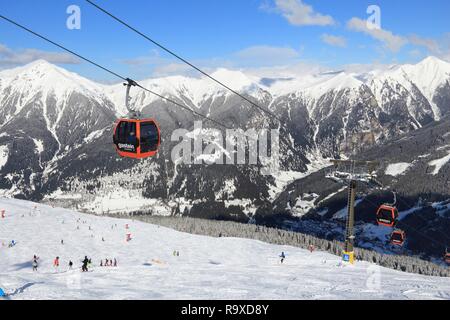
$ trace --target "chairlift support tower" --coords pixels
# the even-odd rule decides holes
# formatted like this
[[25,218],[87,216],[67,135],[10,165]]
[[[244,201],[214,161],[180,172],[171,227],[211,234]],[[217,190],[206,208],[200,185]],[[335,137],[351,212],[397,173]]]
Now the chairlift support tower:
[[337,183],[348,184],[348,190],[347,215],[346,223],[345,244],[343,252],[343,260],[352,264],[354,263],[354,243],[355,205],[357,185],[359,183],[373,184],[381,187],[381,183],[377,181],[375,172],[380,163],[373,161],[338,160],[331,160],[334,166],[332,170],[326,174],[326,178],[327,178]]

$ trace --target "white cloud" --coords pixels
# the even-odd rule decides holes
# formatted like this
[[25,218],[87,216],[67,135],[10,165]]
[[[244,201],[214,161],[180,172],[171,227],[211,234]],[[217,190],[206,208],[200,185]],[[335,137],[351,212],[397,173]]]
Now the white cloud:
[[263,45],[255,46],[249,47],[234,53],[232,58],[240,65],[273,65],[281,63],[285,63],[290,62],[299,58],[300,56],[300,52],[292,48],[288,47],[279,47]]
[[195,72],[194,71],[191,67],[185,64],[181,63],[170,63],[166,64],[157,66],[153,69],[153,76],[156,77],[163,77],[177,75],[190,75]]
[[343,37],[326,34],[322,34],[321,38],[323,42],[324,42],[329,45],[339,47],[346,47],[347,45],[347,40]]
[[269,8],[266,2],[261,8],[267,11],[273,11],[281,14],[287,19],[290,24],[297,26],[311,26],[315,25],[322,26],[334,25],[335,23],[334,19],[328,15],[324,15],[315,11],[312,6],[305,3],[301,0],[275,0],[275,8]]
[[438,55],[442,54],[441,53],[441,51],[439,43],[434,39],[427,38],[423,38],[417,35],[412,35],[408,37],[409,42],[414,45],[423,47],[427,48],[429,52]]
[[149,55],[142,56],[126,59],[122,59],[121,62],[127,65],[133,66],[154,65],[166,64],[170,62],[172,60],[167,58],[161,57],[161,56],[158,50],[155,49],[150,51]]
[[42,59],[55,64],[77,64],[81,63],[80,59],[68,53],[62,52],[53,52],[45,51],[34,49],[29,49],[15,50],[11,49],[4,45],[0,44],[0,66],[11,66],[22,65],[27,64],[36,60]]
[[347,26],[350,30],[364,33],[379,41],[383,43],[384,46],[393,52],[397,52],[404,46],[408,43],[408,40],[404,37],[393,34],[391,31],[380,29],[368,28],[367,21],[357,18],[353,18],[347,22]]
[[264,67],[257,67],[243,68],[243,71],[248,74],[262,78],[301,78],[306,75],[313,74],[318,74],[325,71],[329,69],[329,68],[322,66],[316,62],[312,61],[304,61],[290,64],[270,66]]
[[[445,36],[440,40],[429,38],[425,38],[415,34],[408,36],[402,36],[393,34],[391,31],[380,29],[374,29],[368,28],[366,21],[358,18],[353,18],[347,22],[347,28],[353,31],[364,33],[381,42],[384,46],[386,48],[395,53],[407,45],[415,46],[416,48],[408,52],[412,55],[418,55],[418,51],[417,47],[421,47],[426,49],[426,54],[431,54],[443,59],[448,59],[450,54],[450,35]],[[448,53],[446,53],[448,49]]]
[[[293,65],[299,62],[302,50],[301,47],[297,50],[290,47],[282,47],[262,45],[251,46],[222,57],[215,57],[207,59],[194,60],[190,61],[206,72],[212,72],[218,68],[238,69],[257,68],[265,68],[275,66],[280,66]],[[145,56],[140,56],[133,58],[123,59],[119,61],[133,68],[133,72],[141,74],[145,77],[149,77],[150,73],[152,77],[162,77],[174,75],[181,75],[197,77],[201,74],[189,66],[175,59],[163,57],[156,50]]]

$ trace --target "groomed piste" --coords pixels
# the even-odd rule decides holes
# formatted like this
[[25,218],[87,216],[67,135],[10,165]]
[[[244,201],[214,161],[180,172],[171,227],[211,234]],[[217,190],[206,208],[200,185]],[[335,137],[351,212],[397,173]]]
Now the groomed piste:
[[[264,243],[259,241],[231,238],[215,238],[182,233],[166,228],[131,220],[94,216],[20,200],[0,198],[0,206],[7,213],[0,220],[0,287],[7,295],[6,299],[235,299],[450,299],[450,279],[415,275],[384,268],[365,262],[359,262],[352,266],[342,262],[340,257],[326,253]],[[82,261],[87,256],[92,262],[88,272],[81,272]],[[37,272],[32,270],[33,255],[39,256]],[[117,266],[101,266],[106,260],[117,259]],[[53,267],[55,257],[60,257],[60,267]],[[283,264],[279,261],[281,252],[286,254]],[[69,269],[69,261],[74,262],[73,269]],[[14,239],[15,245],[9,246]]]

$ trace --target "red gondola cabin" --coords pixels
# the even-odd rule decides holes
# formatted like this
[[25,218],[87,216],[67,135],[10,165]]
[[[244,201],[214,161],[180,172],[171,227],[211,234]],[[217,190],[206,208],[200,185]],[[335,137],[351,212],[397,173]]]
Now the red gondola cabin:
[[377,214],[377,220],[378,224],[383,226],[390,227],[394,227],[396,224],[399,216],[397,208],[385,205],[383,205],[378,209]]
[[404,243],[406,239],[406,234],[404,231],[400,230],[396,230],[391,234],[391,238],[390,240],[393,245],[402,246],[403,246]]
[[117,120],[114,130],[113,142],[114,142],[117,151],[120,156],[129,158],[140,159],[154,156],[158,151],[160,144],[160,130],[155,120],[151,118],[143,119],[124,119],[126,118]]

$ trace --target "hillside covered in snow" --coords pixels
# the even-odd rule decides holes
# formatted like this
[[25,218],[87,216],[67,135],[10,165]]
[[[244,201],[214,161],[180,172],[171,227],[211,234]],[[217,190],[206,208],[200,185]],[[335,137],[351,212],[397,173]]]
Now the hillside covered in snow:
[[[402,221],[410,226],[404,248],[408,254],[441,260],[446,248],[450,246],[449,231],[450,109],[450,63],[430,56],[415,65],[397,65],[369,72],[331,71],[284,77],[260,77],[238,70],[218,69],[213,75],[248,98],[279,116],[281,123],[260,112],[238,97],[204,77],[173,76],[139,81],[146,87],[230,127],[242,129],[280,128],[280,145],[279,171],[270,171],[270,175],[262,175],[260,165],[187,164],[171,160],[171,153],[178,141],[171,141],[172,133],[179,128],[187,130],[185,137],[205,135],[217,128],[212,123],[203,122],[203,130],[194,131],[195,117],[189,112],[136,88],[131,89],[131,106],[156,119],[161,127],[162,143],[157,157],[137,161],[118,157],[112,142],[112,128],[117,117],[124,114],[125,89],[122,84],[110,85],[99,84],[42,60],[17,68],[0,71],[0,195],[46,203],[90,213],[138,212],[159,215],[170,215],[229,220],[243,222],[256,221],[260,224],[298,230],[330,240],[342,240],[345,214],[346,197],[345,188],[327,181],[324,173],[332,158],[356,157],[366,160],[381,160],[378,176],[387,186],[384,195],[362,190],[357,204],[358,236],[367,247],[377,242],[377,249],[391,252],[384,235],[373,237],[369,223],[373,223],[377,206],[392,199],[391,188],[399,191],[399,211],[410,212],[411,208],[419,208]],[[224,152],[219,150],[202,158],[224,158]],[[434,238],[433,245],[424,238]]]
[[[340,257],[321,252],[311,252],[294,247],[273,245],[257,241],[233,238],[216,238],[192,235],[137,221],[94,216],[19,200],[1,198],[0,208],[6,210],[6,217],[0,220],[0,287],[9,294],[8,299],[219,299],[450,299],[450,279],[421,276],[395,271],[361,261],[354,266],[342,264]],[[81,260],[86,256],[92,259],[92,268],[86,273],[80,272]],[[117,267],[100,267],[100,260],[117,258]],[[40,256],[38,271],[32,271],[31,261],[34,255]],[[56,256],[60,257],[60,268],[53,268],[52,263]],[[282,251],[288,256],[282,265],[279,256]],[[74,270],[68,270],[69,259],[74,262]],[[127,232],[131,234],[132,241],[126,242]],[[7,246],[13,239],[16,244],[11,247]]]

